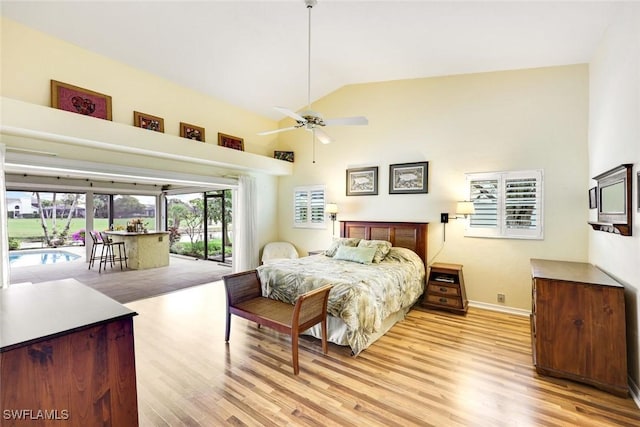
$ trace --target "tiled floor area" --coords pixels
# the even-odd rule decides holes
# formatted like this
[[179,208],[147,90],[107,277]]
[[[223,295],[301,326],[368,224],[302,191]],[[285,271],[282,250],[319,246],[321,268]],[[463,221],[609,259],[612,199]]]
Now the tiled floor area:
[[231,272],[231,266],[223,265],[219,263],[172,255],[169,266],[143,270],[121,270],[118,265],[105,271],[99,272],[97,266],[89,270],[84,253],[84,247],[64,248],[64,250],[81,255],[79,259],[67,262],[32,266],[10,267],[10,284],[29,282],[34,283],[69,278],[73,278],[99,291],[120,302],[124,303],[170,292],[188,287],[220,280],[222,276]]

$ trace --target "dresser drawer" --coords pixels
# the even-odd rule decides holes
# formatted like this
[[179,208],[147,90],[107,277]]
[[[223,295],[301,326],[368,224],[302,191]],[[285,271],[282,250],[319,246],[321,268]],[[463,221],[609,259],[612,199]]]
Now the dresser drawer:
[[451,296],[447,296],[428,294],[427,297],[427,303],[438,305],[456,308],[463,308],[463,306],[461,298]]
[[437,283],[430,282],[428,286],[428,293],[433,293],[441,295],[445,295],[453,297],[460,297],[460,288],[456,286],[449,286]]

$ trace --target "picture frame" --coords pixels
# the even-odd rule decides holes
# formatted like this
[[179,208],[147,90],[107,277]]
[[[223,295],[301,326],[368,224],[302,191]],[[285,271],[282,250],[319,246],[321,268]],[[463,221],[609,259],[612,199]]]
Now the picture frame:
[[73,85],[54,80],[51,80],[50,84],[51,88],[51,106],[54,108],[72,112],[83,115],[112,121],[112,100],[111,96]]
[[597,207],[597,187],[592,187],[589,191],[589,209],[596,209]]
[[164,122],[163,118],[140,112],[134,110],[134,126],[153,131],[164,133]]
[[235,149],[235,150],[244,151],[244,142],[243,138],[237,137],[230,135],[222,133],[218,133],[218,145],[228,148]]
[[274,150],[274,158],[277,159],[286,161],[290,162],[294,162],[294,152],[292,151],[280,151],[276,150],[275,152]]
[[180,121],[180,136],[189,139],[202,142],[205,142],[205,128],[186,123]]
[[640,212],[640,172],[637,172],[637,180],[636,184],[637,196],[637,211]]
[[412,163],[393,164],[389,166],[389,194],[413,194],[428,193],[428,162],[414,162]]
[[373,167],[366,167],[347,169],[346,172],[346,196],[355,196],[378,195],[378,166]]

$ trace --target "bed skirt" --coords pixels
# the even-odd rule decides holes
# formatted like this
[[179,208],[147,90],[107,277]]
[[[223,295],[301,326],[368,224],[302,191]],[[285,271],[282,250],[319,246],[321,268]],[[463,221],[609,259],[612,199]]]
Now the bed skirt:
[[[347,339],[347,327],[343,320],[333,316],[327,315],[328,341],[341,346],[349,346]],[[383,322],[379,330],[368,336],[367,344],[362,350],[366,349],[388,331],[394,325],[398,322],[404,319],[412,307],[410,306],[402,309],[388,316]],[[308,335],[321,339],[321,325],[317,324],[301,334]]]

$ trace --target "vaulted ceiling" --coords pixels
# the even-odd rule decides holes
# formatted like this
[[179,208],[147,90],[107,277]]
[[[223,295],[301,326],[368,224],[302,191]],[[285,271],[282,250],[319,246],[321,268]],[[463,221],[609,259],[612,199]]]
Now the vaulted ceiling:
[[[260,1],[55,1],[2,1],[0,5],[3,16],[82,47],[274,119],[283,118],[272,106],[282,106],[297,110],[307,104],[308,12],[304,0]],[[617,5],[614,1],[589,2],[575,1],[366,1],[320,0],[311,11],[311,100],[318,99],[345,85],[379,81],[583,63],[589,61]]]

